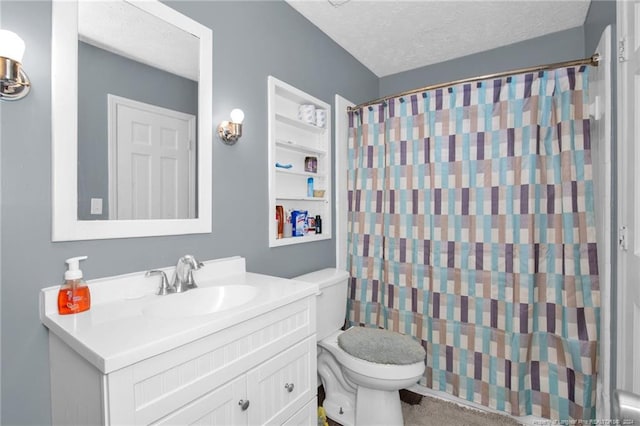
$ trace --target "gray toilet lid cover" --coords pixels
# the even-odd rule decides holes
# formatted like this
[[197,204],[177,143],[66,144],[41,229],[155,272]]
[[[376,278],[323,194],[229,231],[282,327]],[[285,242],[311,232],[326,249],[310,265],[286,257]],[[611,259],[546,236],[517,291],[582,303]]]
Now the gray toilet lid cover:
[[353,327],[338,335],[338,344],[344,351],[353,356],[371,362],[381,364],[406,365],[424,361],[426,354],[425,350],[419,343],[409,336],[386,330],[362,327]]

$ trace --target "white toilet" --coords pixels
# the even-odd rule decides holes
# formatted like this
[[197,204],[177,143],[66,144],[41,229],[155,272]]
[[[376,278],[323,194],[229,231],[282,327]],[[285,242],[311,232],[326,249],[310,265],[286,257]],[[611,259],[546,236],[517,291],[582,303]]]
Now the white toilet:
[[398,390],[411,386],[419,380],[425,369],[425,352],[421,345],[410,337],[385,330],[360,327],[353,327],[345,331],[340,330],[345,322],[349,274],[332,267],[293,278],[300,281],[315,283],[320,287],[317,302],[318,374],[326,395],[323,405],[328,417],[345,426],[368,426],[372,425],[403,426],[403,419]]

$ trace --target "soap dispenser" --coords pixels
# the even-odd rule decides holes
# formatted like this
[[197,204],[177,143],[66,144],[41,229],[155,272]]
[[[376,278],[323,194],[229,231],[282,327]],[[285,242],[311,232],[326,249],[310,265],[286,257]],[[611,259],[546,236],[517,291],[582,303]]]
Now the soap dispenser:
[[68,259],[66,261],[68,268],[65,274],[65,283],[60,287],[58,298],[58,304],[59,314],[63,315],[70,314],[74,314],[88,310],[90,307],[90,296],[89,287],[82,280],[83,275],[79,267],[79,261],[87,259],[87,255]]

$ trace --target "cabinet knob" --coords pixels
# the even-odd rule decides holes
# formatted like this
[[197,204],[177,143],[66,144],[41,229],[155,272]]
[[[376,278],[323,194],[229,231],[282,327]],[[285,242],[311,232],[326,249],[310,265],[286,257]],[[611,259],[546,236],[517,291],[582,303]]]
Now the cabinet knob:
[[240,400],[238,404],[240,406],[242,411],[246,411],[249,408],[250,402],[249,400]]
[[286,383],[284,387],[290,394],[294,389],[294,384],[292,383]]

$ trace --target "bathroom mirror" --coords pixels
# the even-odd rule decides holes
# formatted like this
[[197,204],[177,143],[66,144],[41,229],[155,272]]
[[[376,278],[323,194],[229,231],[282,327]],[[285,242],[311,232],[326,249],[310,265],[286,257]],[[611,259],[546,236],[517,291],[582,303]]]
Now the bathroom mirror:
[[107,2],[53,0],[52,14],[53,241],[133,237],[211,232],[212,40],[211,30],[158,1],[115,0]]

